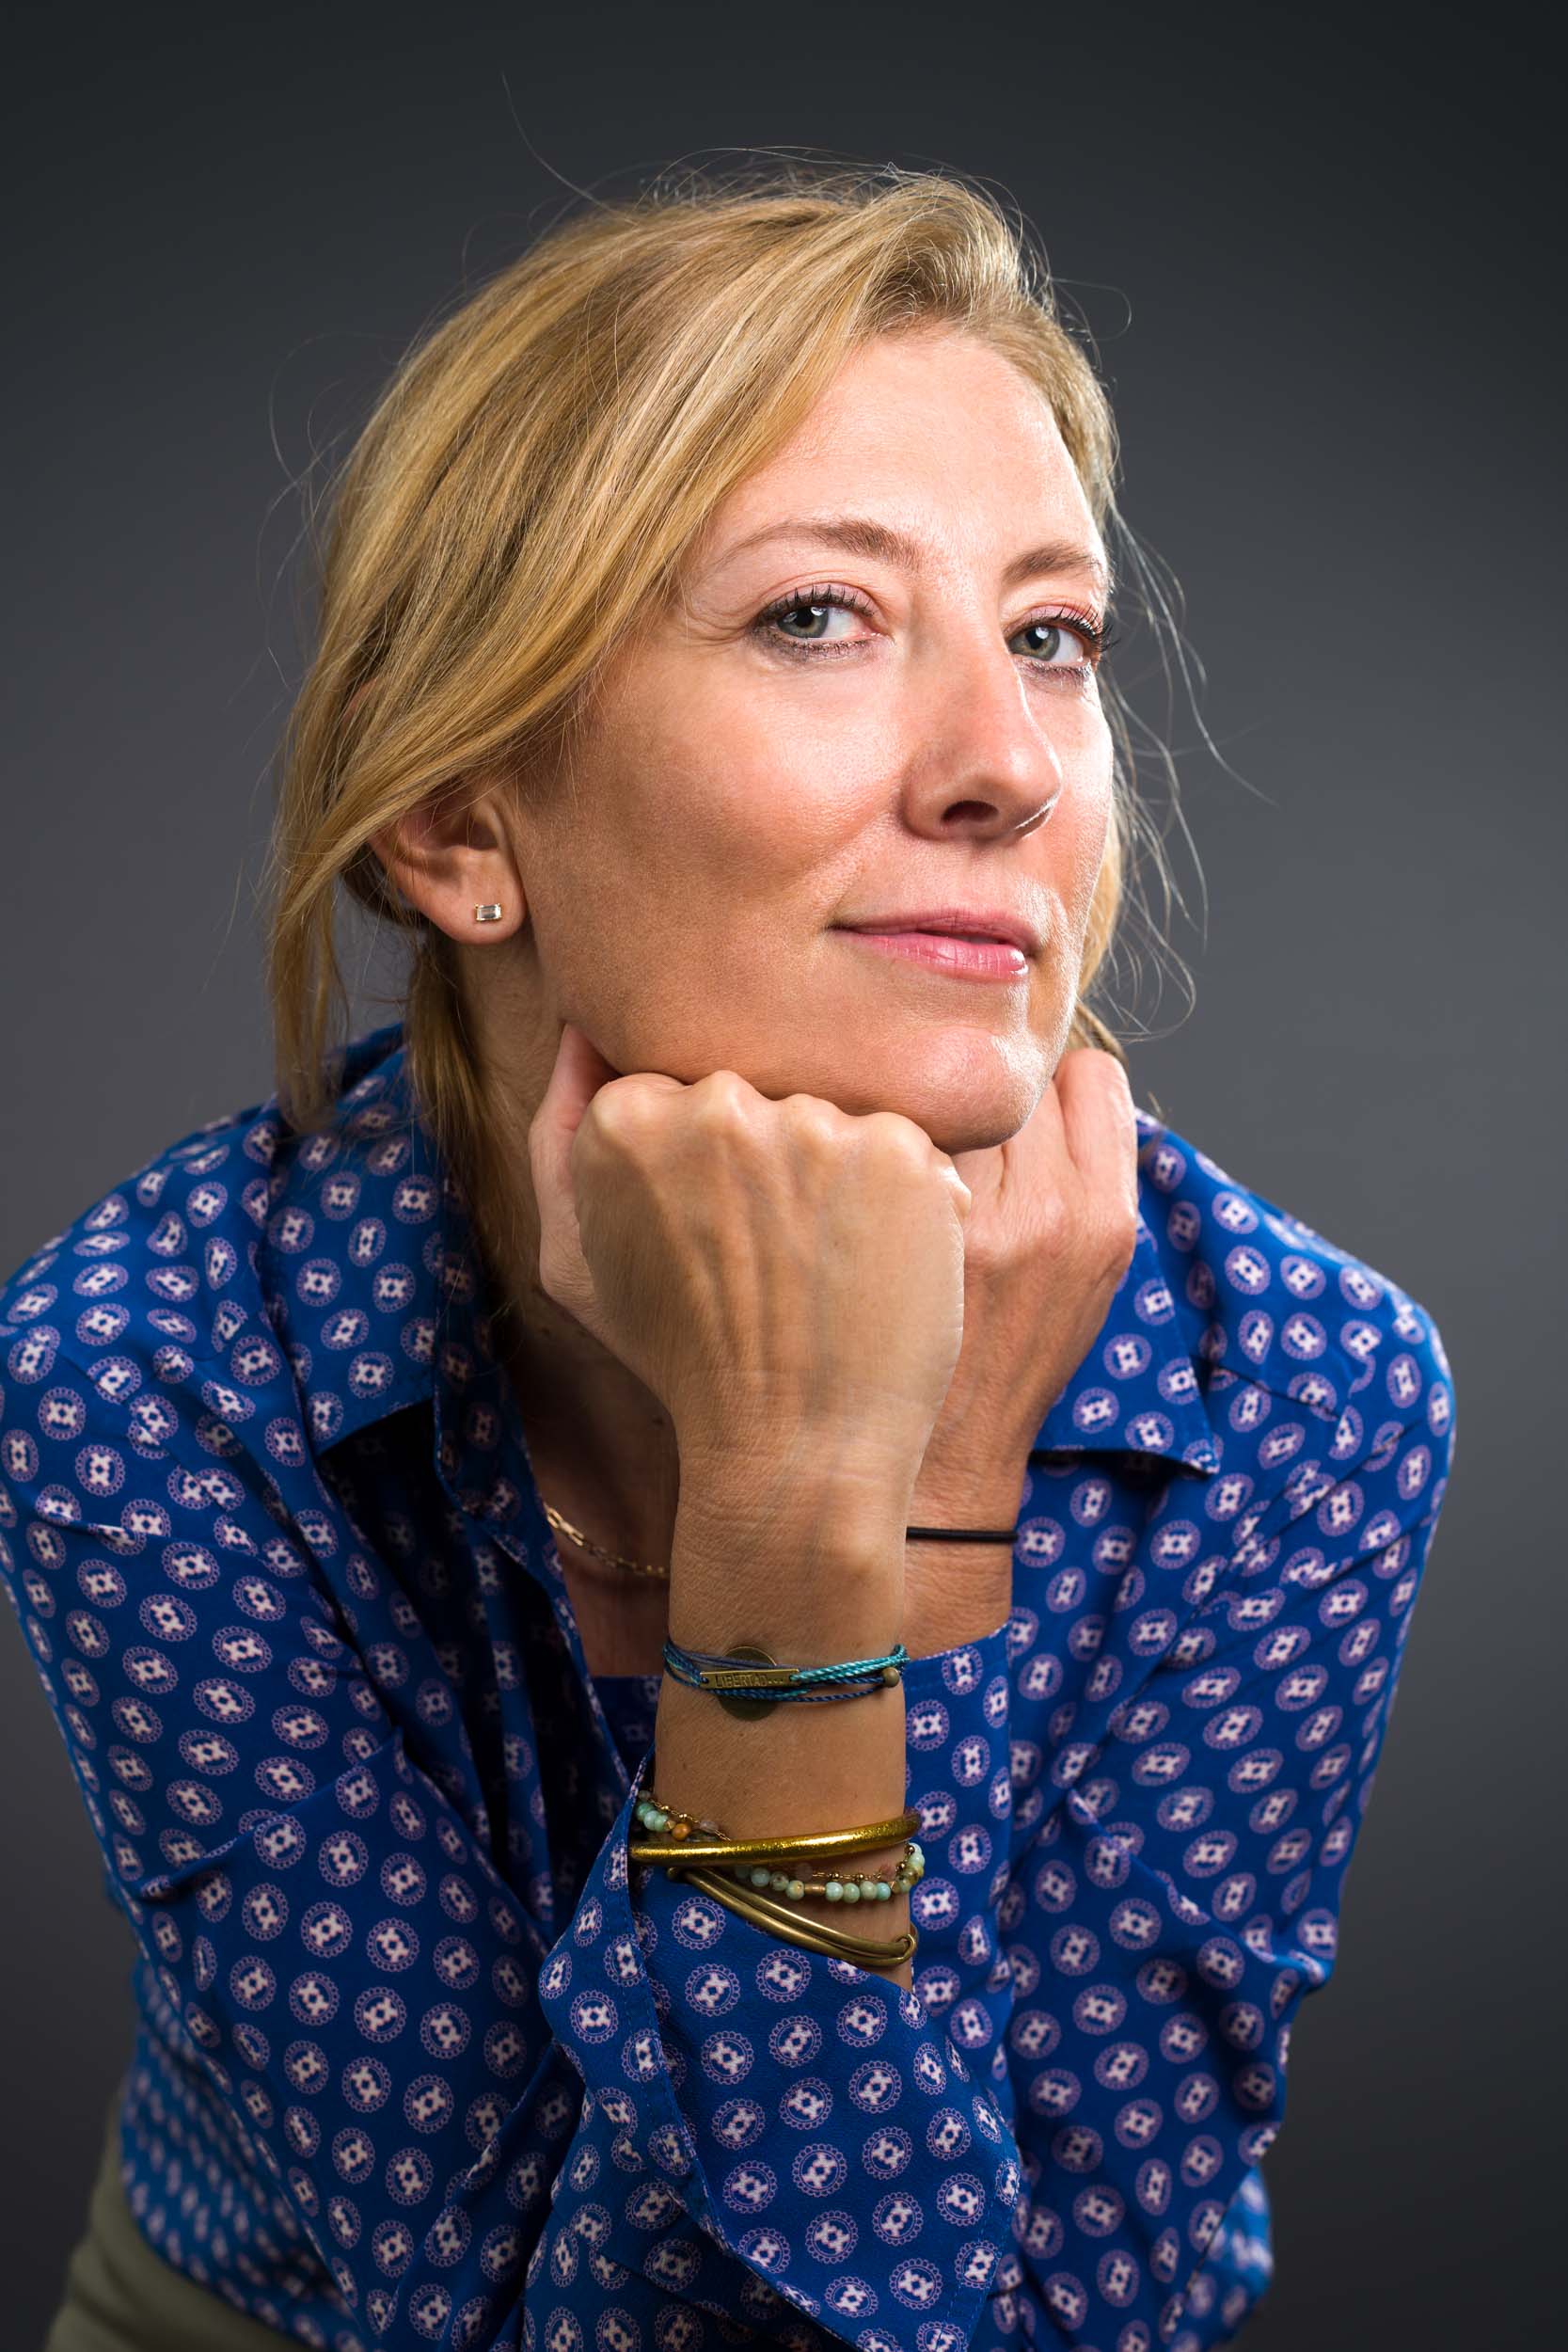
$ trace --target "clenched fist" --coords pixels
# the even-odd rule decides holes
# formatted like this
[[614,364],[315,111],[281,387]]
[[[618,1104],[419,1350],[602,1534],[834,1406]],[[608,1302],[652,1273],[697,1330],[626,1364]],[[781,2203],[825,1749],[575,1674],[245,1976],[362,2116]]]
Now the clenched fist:
[[666,1406],[684,1468],[768,1453],[853,1461],[856,1475],[905,1492],[917,1471],[960,1351],[964,1312],[964,1230],[972,1195],[952,1162],[913,1121],[888,1110],[855,1116],[807,1093],[771,1101],[730,1070],[688,1084],[659,1073],[618,1075],[575,1025],[567,1024],[528,1140],[541,1228],[540,1279],[548,1295],[574,1315]]

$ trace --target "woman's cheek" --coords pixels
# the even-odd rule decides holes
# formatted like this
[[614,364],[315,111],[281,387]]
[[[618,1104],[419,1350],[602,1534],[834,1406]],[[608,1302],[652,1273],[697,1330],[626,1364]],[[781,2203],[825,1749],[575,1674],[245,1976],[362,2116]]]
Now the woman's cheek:
[[1108,782],[1065,799],[1058,812],[1068,814],[1065,866],[1069,879],[1068,911],[1075,934],[1081,940],[1086,930],[1109,837],[1112,800]]

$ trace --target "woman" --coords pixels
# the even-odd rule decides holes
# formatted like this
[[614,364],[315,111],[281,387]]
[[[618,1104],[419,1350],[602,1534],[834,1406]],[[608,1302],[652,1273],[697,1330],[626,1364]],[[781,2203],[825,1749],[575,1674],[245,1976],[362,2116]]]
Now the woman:
[[[1296,2004],[1331,1971],[1337,1908],[1452,1453],[1452,1382],[1432,1317],[1132,1102],[1120,1048],[1085,999],[1114,935],[1132,824],[1125,725],[1101,666],[1117,520],[1111,414],[1031,257],[989,201],[943,177],[791,178],[599,208],[551,231],[405,359],[356,447],[336,497],[314,663],[293,718],[276,845],[276,1092],[170,1146],[17,1269],[0,1296],[8,1581],[139,1953],[139,2035],[50,2352],[112,2344],[690,2346],[757,2338],[950,2352],[1036,2338],[1121,2351],[1228,2340],[1269,2275],[1261,2160],[1278,2127]],[[403,1017],[333,1052],[338,884],[411,940]]]

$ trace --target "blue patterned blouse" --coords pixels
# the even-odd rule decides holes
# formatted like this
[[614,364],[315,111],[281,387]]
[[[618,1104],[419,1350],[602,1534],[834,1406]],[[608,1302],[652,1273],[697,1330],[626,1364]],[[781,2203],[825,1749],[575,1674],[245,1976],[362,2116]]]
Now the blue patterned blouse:
[[1427,1311],[1141,1111],[1139,1243],[1100,1337],[1038,1432],[1017,1545],[1011,1615],[987,1640],[915,1661],[907,1675],[909,1786],[927,1853],[914,1991],[793,1947],[626,1857],[630,1799],[648,1753],[654,1686],[590,1678],[507,1380],[486,1353],[485,1292],[460,1196],[410,1105],[397,1023],[354,1041],[332,1133],[301,1139],[269,1099],[192,1132],[80,1215],[0,1286],[0,1565],[103,1854],[107,1892],[135,1930],[138,2037],[122,2092],[124,2180],[138,2225],[168,2263],[269,2327],[313,2346],[527,2346],[538,2352],[715,2352],[741,2341],[934,2352],[1027,2344],[1185,2352],[1229,2338],[1270,2275],[1262,2156],[1279,2129],[1296,2005],[1332,1972],[1342,1878],[1368,1797],[1454,1444],[1453,1384]]

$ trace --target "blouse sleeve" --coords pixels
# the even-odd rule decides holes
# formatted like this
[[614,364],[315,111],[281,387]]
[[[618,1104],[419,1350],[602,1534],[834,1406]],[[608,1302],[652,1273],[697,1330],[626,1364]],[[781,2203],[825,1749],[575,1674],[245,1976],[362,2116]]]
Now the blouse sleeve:
[[251,1454],[206,1454],[161,1397],[109,1398],[85,1370],[29,1333],[9,1344],[0,1428],[0,1565],[107,1867],[107,1883],[182,2031],[256,2158],[292,2206],[360,2330],[410,2352],[451,2326],[464,2344],[516,2344],[523,2323],[522,2267],[539,2231],[576,2086],[537,2003],[544,1938],[451,1804],[411,1756],[313,1569],[310,1545],[332,1541],[325,1510],[307,1534],[277,1504]]
[[211,1454],[162,1392],[113,1394],[37,1328],[0,1357],[0,1566],[121,1907],[180,2032],[324,2264],[352,2322],[395,2352],[429,2344],[695,2352],[711,2314],[805,2343],[838,2338],[879,2352],[919,2339],[928,2352],[959,2352],[999,2258],[1019,2185],[1018,2152],[994,2105],[912,2000],[878,1977],[788,1948],[658,1874],[637,1904],[627,1878],[628,1799],[554,1948],[388,1711],[315,1560],[337,1538],[328,1508],[286,1507],[261,1459],[223,1432]]
[[1228,2258],[1232,2239],[1244,2251],[1260,2198],[1256,2169],[1282,2124],[1292,2026],[1301,1998],[1325,1984],[1334,1966],[1343,1877],[1366,1807],[1451,1458],[1454,1421],[1438,1358],[1429,1367],[1435,1415],[1382,1426],[1349,1465],[1314,1466],[1244,1519],[1234,1553],[1198,1575],[1196,1599],[1150,1672],[1121,1692],[1101,1726],[1057,1756],[1058,1782],[1003,1905],[1019,1995],[1007,2036],[1026,2187],[1000,2282],[1003,2319],[1016,2328],[1026,2311],[1068,2345],[1161,2344],[1184,2352],[1228,2339],[1260,2292],[1267,2266]]

